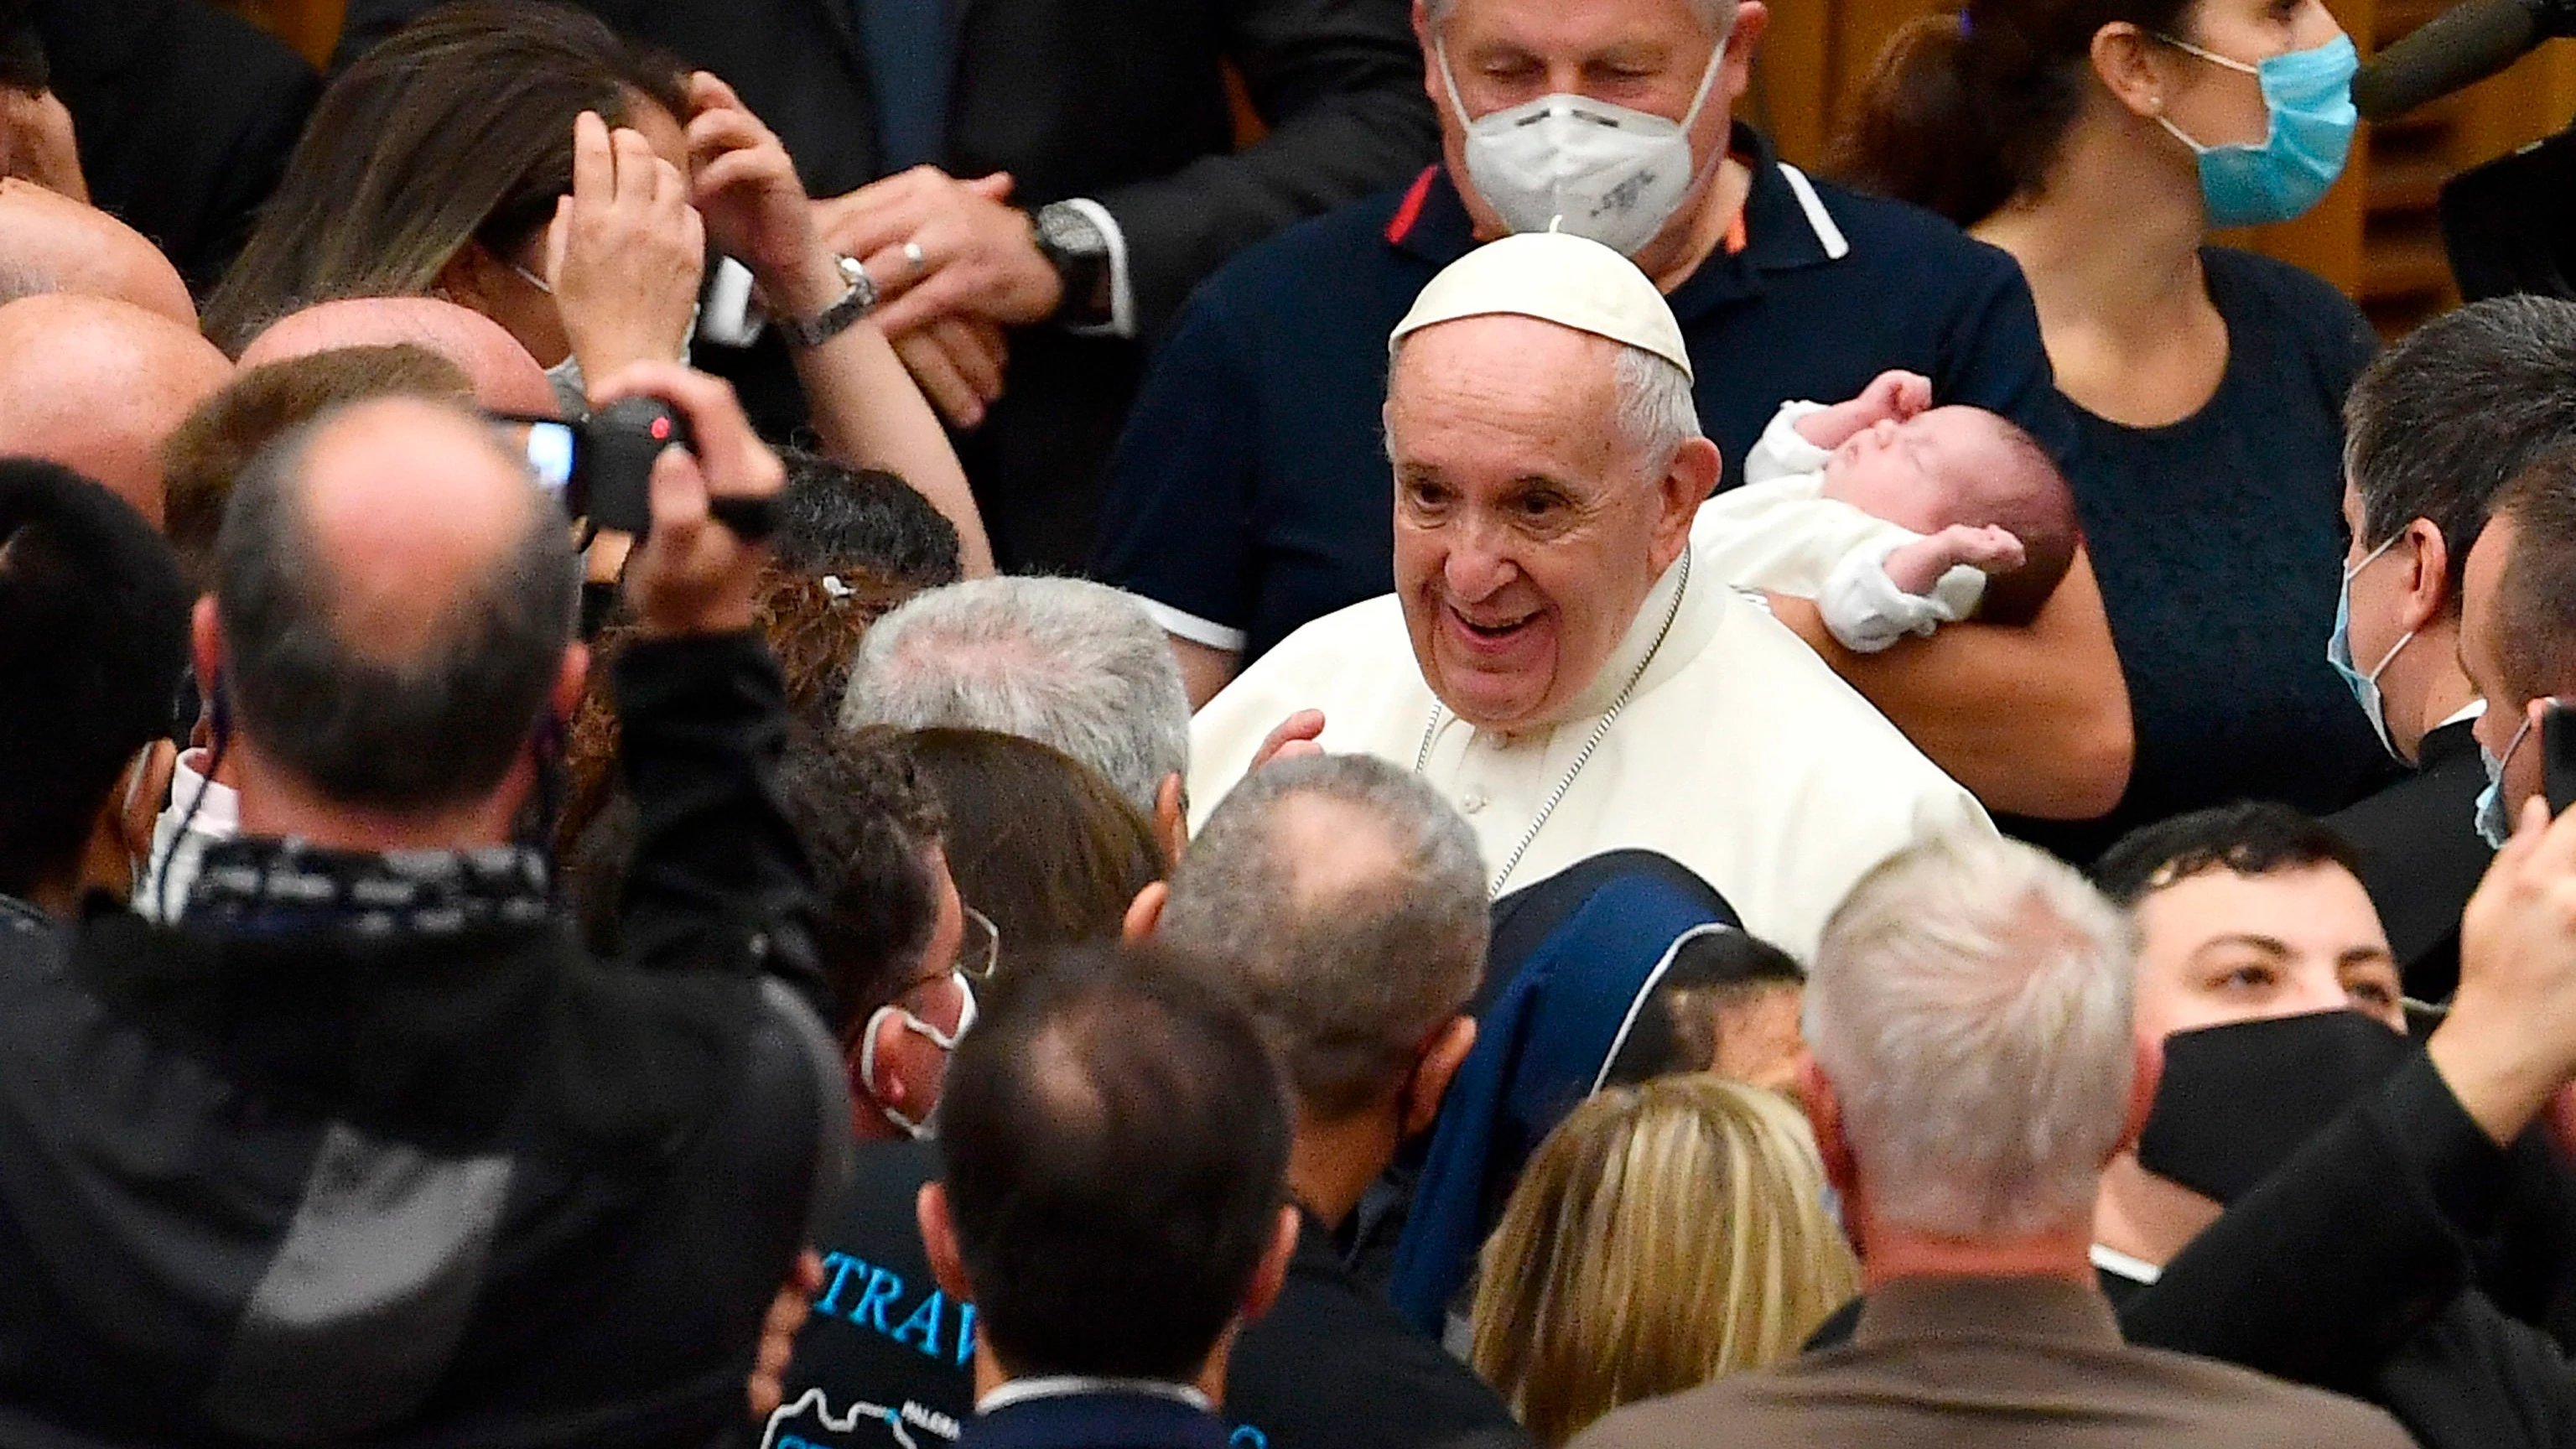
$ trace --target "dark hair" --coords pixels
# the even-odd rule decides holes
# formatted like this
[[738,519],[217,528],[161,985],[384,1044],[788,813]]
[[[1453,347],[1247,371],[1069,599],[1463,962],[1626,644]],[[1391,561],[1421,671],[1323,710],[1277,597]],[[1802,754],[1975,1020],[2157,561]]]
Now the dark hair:
[[938,917],[938,891],[928,854],[942,845],[946,822],[939,803],[903,751],[833,732],[796,732],[780,771],[779,784],[794,831],[815,875],[819,905],[816,943],[834,1003],[836,1035],[846,1041],[876,1008],[897,997],[928,945]]
[[1239,1309],[1278,1227],[1290,1137],[1288,1096],[1247,1012],[1151,950],[1104,947],[1070,953],[998,979],[987,1009],[950,1062],[940,1105],[942,1178],[983,1342],[1013,1376],[1080,1375],[1192,1380]]
[[2358,856],[2344,838],[2325,823],[2283,804],[2266,801],[2245,801],[2177,816],[2135,829],[2110,846],[2090,872],[2095,885],[2117,904],[2131,908],[2147,896],[2195,876],[2218,870],[2249,878],[2322,866],[2336,866],[2358,875]]
[[923,590],[955,582],[959,576],[959,544],[954,526],[896,474],[855,468],[800,450],[781,450],[788,471],[781,520],[759,607],[759,623],[786,676],[791,709],[818,729],[834,729],[861,640],[869,626]]
[[[531,487],[516,542],[451,598],[420,601],[444,620],[440,634],[416,658],[390,663],[367,655],[339,637],[334,624],[343,573],[369,561],[325,558],[312,537],[304,506],[310,453],[341,415],[336,409],[288,434],[254,459],[239,478],[215,548],[216,593],[232,707],[268,756],[335,803],[403,812],[470,800],[494,788],[508,772],[540,721],[574,632],[580,578],[562,515]],[[451,409],[479,430],[480,414]]]
[[0,756],[10,780],[0,795],[0,892],[19,895],[75,866],[101,807],[134,752],[171,729],[176,691],[186,667],[190,601],[171,551],[142,516],[108,489],[49,461],[0,458]]
[[2519,713],[2528,700],[2576,693],[2576,449],[2557,452],[2524,470],[2508,483],[2495,504],[2495,514],[2512,519],[2512,547],[2498,576],[2495,623],[2501,681],[2511,698],[2489,701],[2490,707]]
[[1788,953],[1739,929],[1725,928],[1693,935],[1676,946],[1674,959],[1648,998],[1626,1040],[1610,1064],[1606,1085],[1635,1085],[1667,1074],[1710,1070],[1718,1060],[1720,1015],[1771,992],[1802,987],[1805,973]]
[[856,468],[792,447],[779,452],[787,471],[780,530],[773,545],[780,566],[805,574],[839,576],[853,591],[873,588],[896,596],[873,612],[880,614],[914,592],[956,582],[962,576],[957,528],[901,477],[881,470]]
[[0,87],[27,93],[41,93],[49,88],[51,76],[44,42],[35,22],[31,0],[0,0]]
[[2449,605],[2456,613],[2465,565],[2499,492],[2518,474],[2560,449],[2576,444],[2576,301],[2518,294],[2480,301],[2423,324],[2377,357],[2355,382],[2345,401],[2345,469],[2361,503],[2361,544],[2365,550],[2387,543],[2420,516],[2438,527],[2448,552]]
[[1167,875],[1170,864],[1150,822],[1098,772],[1048,745],[993,731],[943,727],[906,732],[897,738],[943,805],[948,822],[947,857],[962,898],[996,923],[1006,966],[1062,946],[1116,937],[1127,908],[1141,888]]
[[2068,129],[2081,112],[2091,77],[2091,42],[2103,26],[2124,21],[2152,34],[2180,35],[2195,0],[1974,0],[1963,10],[1922,16],[1902,26],[1881,51],[1866,81],[1853,123],[1836,138],[1827,169],[1853,184],[1929,208],[1966,227],[1986,218],[2016,194],[2041,185]]
[[284,434],[343,404],[396,394],[471,405],[472,385],[464,372],[447,358],[414,344],[349,347],[291,359],[245,371],[204,401],[160,446],[166,496],[164,530],[177,551],[191,587],[201,592],[212,589],[212,551],[237,477],[258,453]]
[[2026,430],[2000,415],[1985,413],[2000,433],[2003,450],[2018,466],[1980,480],[1975,500],[1980,516],[1955,520],[2005,528],[2024,546],[2025,560],[2021,567],[1993,576],[1984,588],[1977,614],[1982,621],[2006,625],[2025,625],[2036,617],[2061,583],[2083,541],[2082,529],[2074,496],[2051,454]]
[[587,109],[615,126],[632,122],[639,97],[685,123],[689,110],[678,61],[621,37],[595,16],[560,4],[469,0],[431,11],[401,29],[342,74],[324,93],[249,241],[205,308],[206,334],[235,354],[268,322],[313,303],[352,297],[424,295],[449,261],[471,241],[505,258],[551,221],[558,198],[571,192],[574,120]]

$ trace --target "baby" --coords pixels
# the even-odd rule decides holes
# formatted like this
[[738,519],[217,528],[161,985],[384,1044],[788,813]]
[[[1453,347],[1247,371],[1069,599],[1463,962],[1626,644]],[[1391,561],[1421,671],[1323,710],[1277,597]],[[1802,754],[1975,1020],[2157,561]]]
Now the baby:
[[1704,502],[1692,531],[1696,554],[1734,586],[1813,599],[1835,639],[1856,652],[1872,652],[1973,615],[1990,622],[2019,625],[2035,616],[2068,568],[2081,534],[2071,494],[2048,454],[2023,430],[1991,412],[1964,406],[1933,407],[1928,378],[1893,370],[1878,377],[1856,399],[1829,406],[1806,402],[1785,403],[1745,462],[1745,485]]

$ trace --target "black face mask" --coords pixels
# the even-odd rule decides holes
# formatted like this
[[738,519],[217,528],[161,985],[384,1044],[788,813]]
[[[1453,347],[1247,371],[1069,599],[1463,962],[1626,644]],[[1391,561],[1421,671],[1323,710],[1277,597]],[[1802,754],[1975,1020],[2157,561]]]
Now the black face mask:
[[2387,1078],[2412,1050],[2406,1037],[2356,1010],[2335,1010],[2176,1032],[2165,1041],[2163,1074],[2136,1152],[2143,1168],[2225,1205],[2242,1196],[2353,1103]]

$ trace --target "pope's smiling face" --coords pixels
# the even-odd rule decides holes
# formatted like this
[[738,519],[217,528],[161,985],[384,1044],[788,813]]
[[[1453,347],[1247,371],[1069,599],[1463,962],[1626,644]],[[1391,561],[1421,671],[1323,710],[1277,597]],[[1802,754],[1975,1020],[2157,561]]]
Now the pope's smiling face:
[[1654,584],[1686,544],[1690,520],[1716,475],[1715,449],[1698,439],[1674,459],[1643,456],[1619,424],[1618,343],[1532,318],[1494,314],[1441,323],[1407,337],[1392,373],[1385,422],[1395,476],[1394,575],[1415,654],[1429,686],[1447,707],[1479,728],[1511,729],[1550,721],[1604,668]]

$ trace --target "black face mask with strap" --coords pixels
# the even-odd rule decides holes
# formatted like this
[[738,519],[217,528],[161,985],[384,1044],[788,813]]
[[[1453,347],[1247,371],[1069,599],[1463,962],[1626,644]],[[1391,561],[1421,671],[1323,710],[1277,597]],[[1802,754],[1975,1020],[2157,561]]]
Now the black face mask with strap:
[[2145,1169],[2225,1205],[2242,1196],[2341,1113],[2384,1081],[2413,1050],[2406,1037],[2359,1010],[2335,1010],[2221,1025],[2173,1034],[2164,1042],[2164,1070],[2137,1150]]

